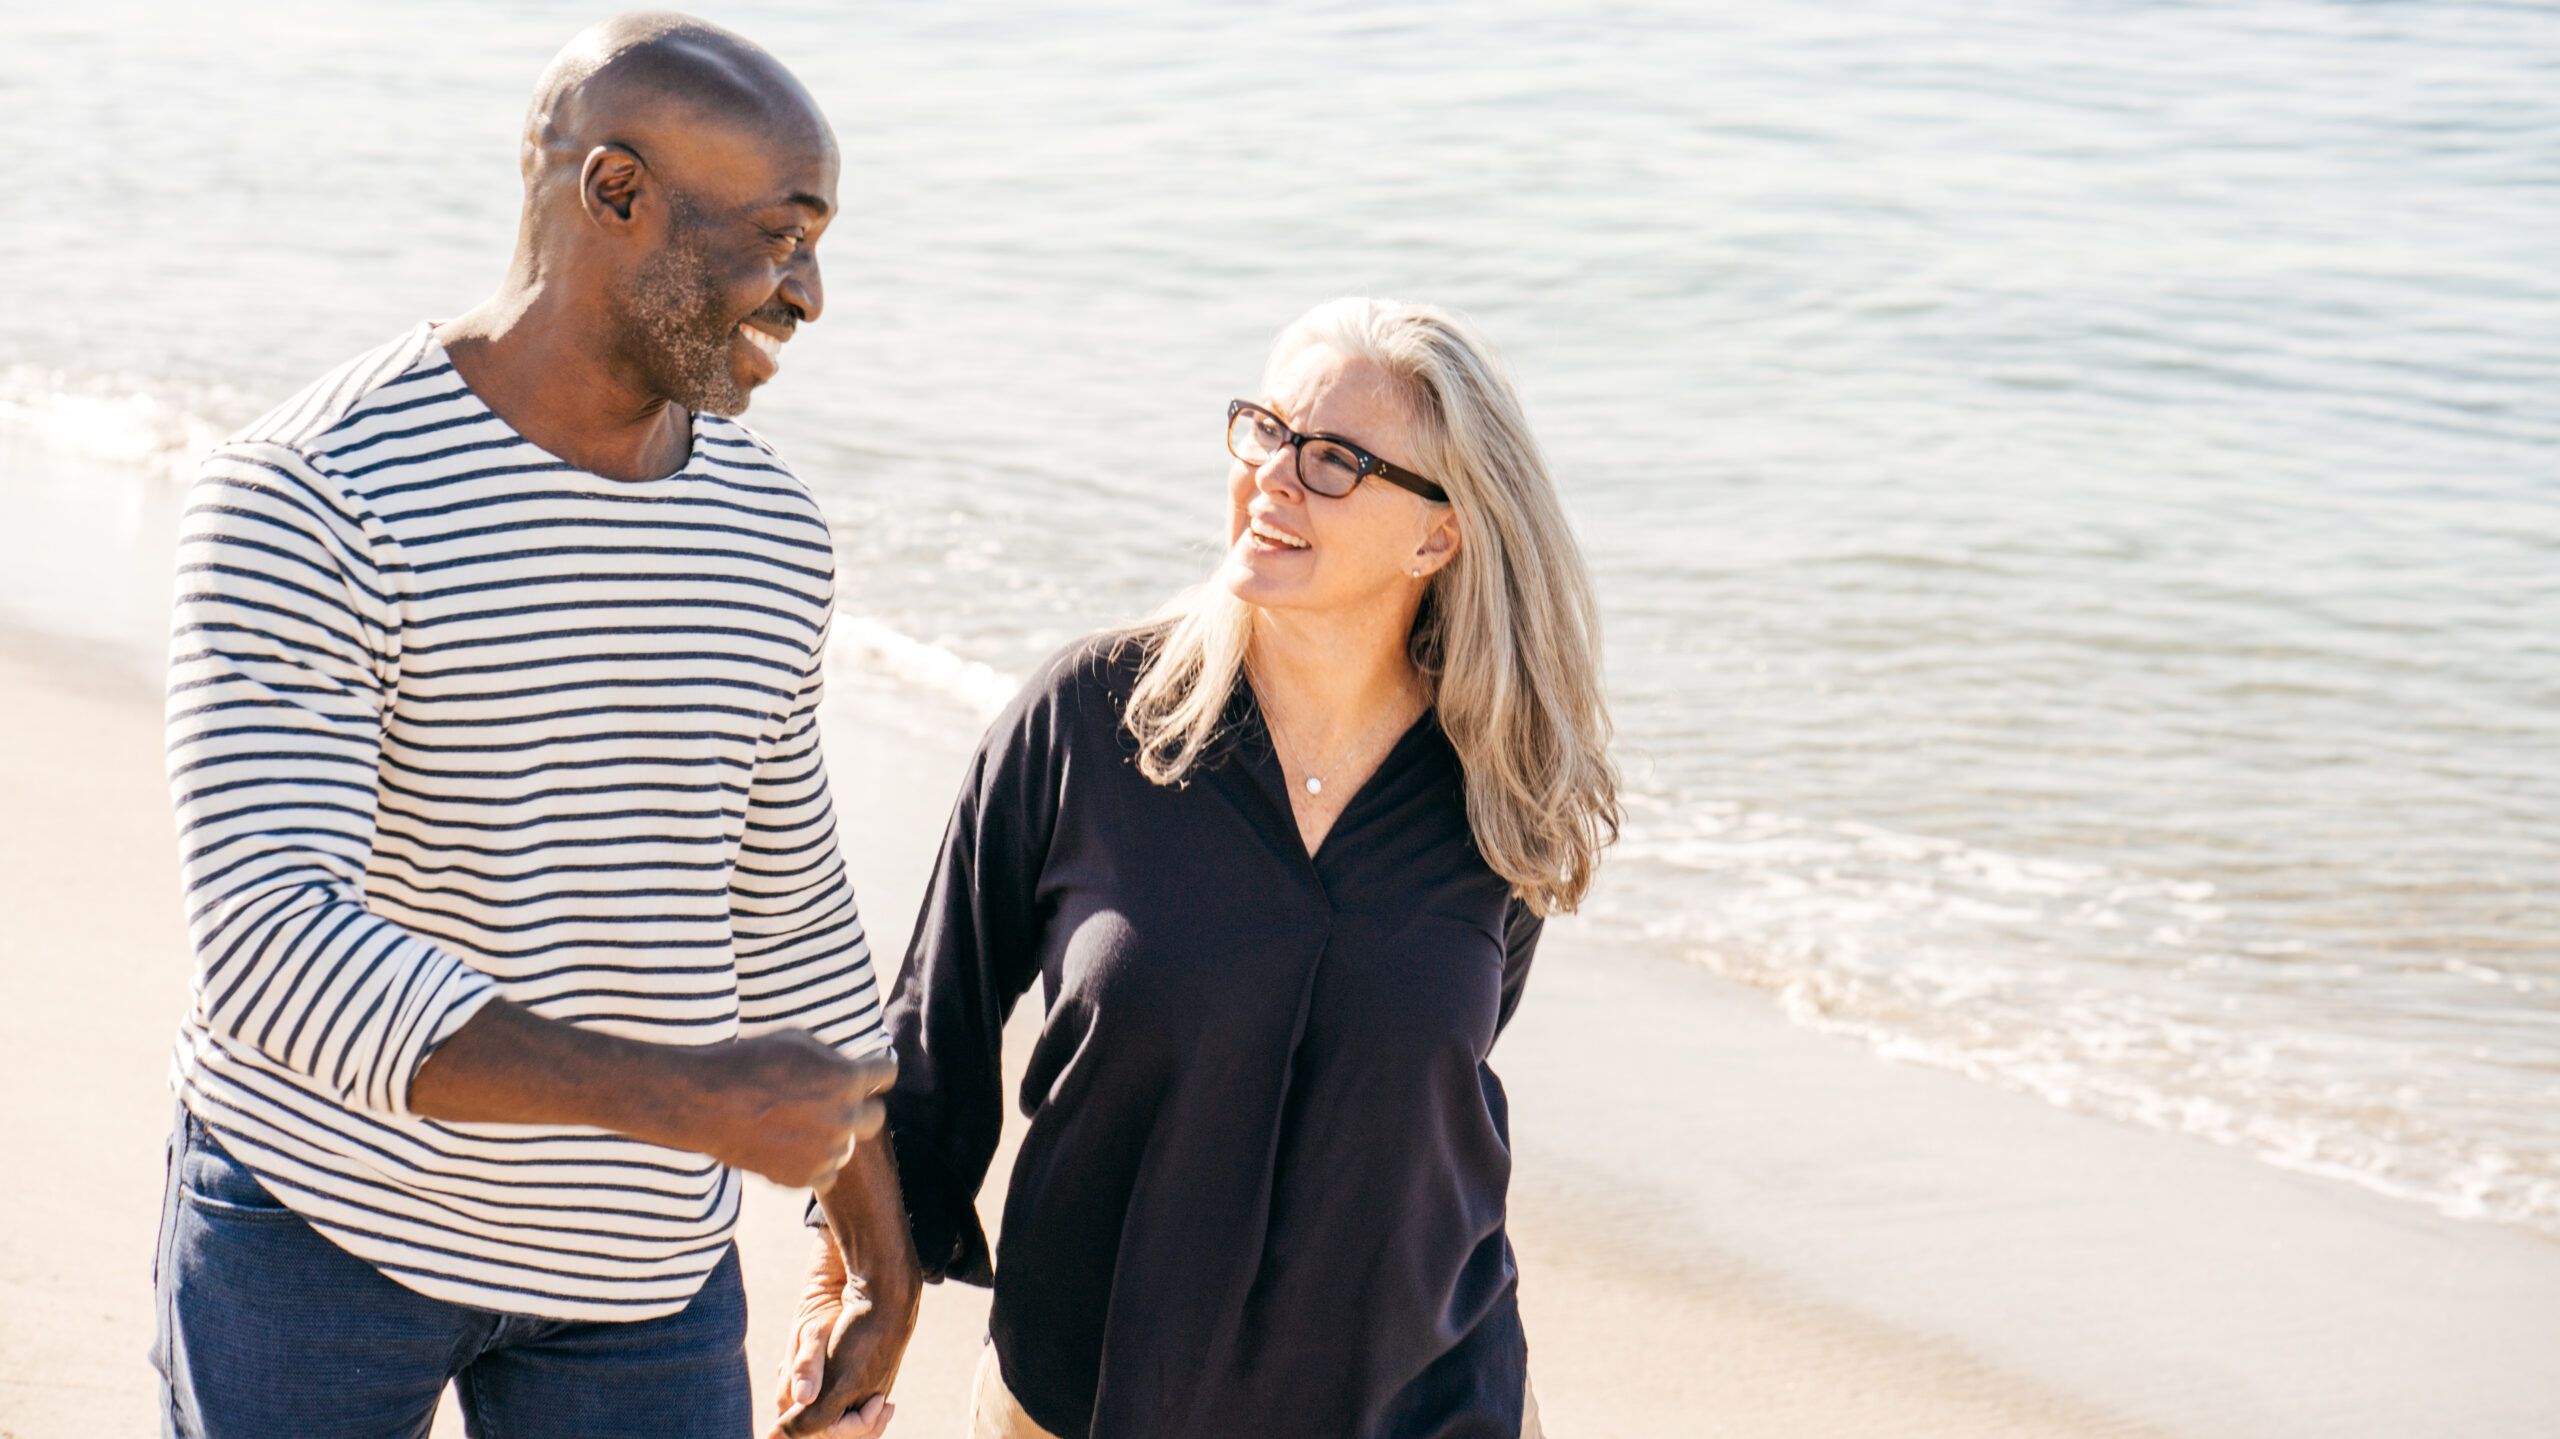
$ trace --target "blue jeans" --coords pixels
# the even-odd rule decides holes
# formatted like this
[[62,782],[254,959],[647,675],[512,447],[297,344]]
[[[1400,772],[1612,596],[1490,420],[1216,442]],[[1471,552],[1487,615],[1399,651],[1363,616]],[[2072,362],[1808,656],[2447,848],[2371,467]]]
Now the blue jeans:
[[161,1376],[164,1435],[208,1439],[387,1439],[428,1434],[443,1386],[453,1381],[468,1432],[476,1439],[661,1436],[738,1439],[751,1433],[750,1386],[744,1349],[745,1301],[734,1245],[688,1308],[674,1316],[624,1323],[549,1320],[464,1307],[418,1295],[328,1241],[276,1200],[183,1109],[169,1143],[168,1177],[155,1274],[160,1321],[152,1359]]

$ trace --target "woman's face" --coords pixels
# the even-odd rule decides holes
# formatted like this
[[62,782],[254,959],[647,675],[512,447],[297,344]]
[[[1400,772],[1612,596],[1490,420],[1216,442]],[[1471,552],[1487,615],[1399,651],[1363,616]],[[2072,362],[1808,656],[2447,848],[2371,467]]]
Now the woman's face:
[[[1300,484],[1295,447],[1277,449],[1259,467],[1231,459],[1229,549],[1218,579],[1237,597],[1263,608],[1333,613],[1413,604],[1422,587],[1413,570],[1428,578],[1455,550],[1456,528],[1451,510],[1377,478],[1365,480],[1340,499],[1317,494]],[[1411,416],[1383,370],[1366,360],[1318,344],[1301,351],[1260,401],[1297,432],[1337,436],[1396,466],[1417,471]]]

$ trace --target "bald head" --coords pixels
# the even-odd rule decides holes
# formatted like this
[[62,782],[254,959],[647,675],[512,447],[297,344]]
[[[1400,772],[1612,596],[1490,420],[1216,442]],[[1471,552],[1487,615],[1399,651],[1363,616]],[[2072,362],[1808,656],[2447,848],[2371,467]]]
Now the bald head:
[[678,153],[711,131],[769,146],[823,149],[832,156],[835,141],[822,112],[796,77],[768,52],[736,33],[673,12],[635,12],[603,21],[574,37],[553,60],[536,86],[524,131],[523,166],[529,191],[566,171],[572,179],[595,146],[618,145],[634,150],[655,165],[657,152]]
[[734,414],[778,368],[782,344],[823,306],[814,246],[835,212],[838,154],[832,130],[805,87],[771,55],[742,36],[681,15],[653,11],[616,17],[577,35],[544,71],[528,111],[522,150],[525,204],[511,286],[592,318],[592,334],[640,389],[697,410]]

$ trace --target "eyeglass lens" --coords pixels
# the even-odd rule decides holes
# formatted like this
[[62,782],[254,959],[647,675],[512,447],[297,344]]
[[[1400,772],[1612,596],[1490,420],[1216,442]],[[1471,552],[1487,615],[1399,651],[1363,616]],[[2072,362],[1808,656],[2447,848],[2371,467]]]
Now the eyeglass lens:
[[[1337,499],[1350,493],[1362,477],[1363,465],[1357,454],[1338,442],[1309,438],[1299,443],[1296,469],[1299,482],[1314,493]],[[1289,441],[1291,433],[1270,417],[1248,410],[1239,410],[1231,423],[1228,438],[1230,452],[1245,463],[1259,466],[1267,461],[1275,450]]]

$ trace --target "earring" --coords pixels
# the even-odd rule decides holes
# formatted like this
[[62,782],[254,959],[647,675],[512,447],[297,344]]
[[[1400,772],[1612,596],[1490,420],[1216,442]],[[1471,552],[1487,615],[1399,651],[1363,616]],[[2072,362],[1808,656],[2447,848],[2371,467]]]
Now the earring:
[[1418,579],[1422,578],[1422,571],[1417,567],[1409,570],[1409,575],[1413,578]]

